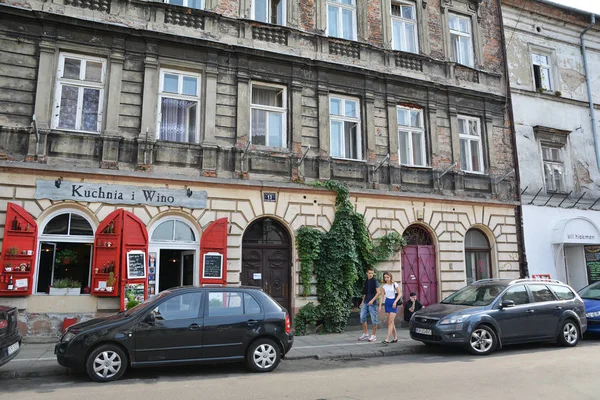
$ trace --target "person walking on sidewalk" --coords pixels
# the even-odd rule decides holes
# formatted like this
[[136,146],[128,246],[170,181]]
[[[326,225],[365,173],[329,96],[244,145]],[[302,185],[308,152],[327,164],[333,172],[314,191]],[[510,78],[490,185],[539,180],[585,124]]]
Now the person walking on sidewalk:
[[[359,338],[360,341],[368,340],[370,342],[375,342],[376,340],[377,327],[378,323],[378,308],[382,306],[380,301],[378,306],[374,304],[380,296],[380,288],[379,283],[374,276],[374,268],[368,267],[367,274],[368,279],[364,283],[362,300],[360,306],[360,321],[362,325],[364,333]],[[372,335],[369,336],[367,322],[367,314],[370,314],[372,326]]]
[[385,344],[392,343],[397,343],[397,333],[395,323],[395,318],[398,312],[398,307],[402,302],[401,297],[402,297],[399,285],[393,281],[392,273],[386,272],[383,275],[384,282],[382,286],[382,289],[385,300],[384,304],[387,317],[388,326],[386,339],[381,343]]

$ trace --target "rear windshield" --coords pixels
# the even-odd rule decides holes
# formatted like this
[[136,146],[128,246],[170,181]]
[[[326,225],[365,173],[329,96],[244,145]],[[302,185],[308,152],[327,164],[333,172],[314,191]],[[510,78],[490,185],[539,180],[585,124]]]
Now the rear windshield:
[[261,300],[261,302],[264,307],[266,312],[279,312],[284,310],[283,307],[268,295],[265,293],[261,291],[257,290],[258,291],[252,291],[252,295],[255,297],[259,297]]
[[596,282],[596,283],[590,285],[582,289],[579,293],[580,297],[584,299],[599,300],[600,300],[600,282]]
[[503,285],[470,285],[472,286],[467,286],[451,295],[441,302],[443,304],[447,304],[471,306],[486,306],[492,303],[505,288]]

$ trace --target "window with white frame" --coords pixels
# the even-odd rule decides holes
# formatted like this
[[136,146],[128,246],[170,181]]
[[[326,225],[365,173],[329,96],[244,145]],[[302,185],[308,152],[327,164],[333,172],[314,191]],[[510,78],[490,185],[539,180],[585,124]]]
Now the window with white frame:
[[463,171],[480,173],[484,173],[483,150],[480,118],[459,116],[458,121],[460,145],[460,154],[461,168]]
[[101,58],[83,56],[65,53],[60,53],[55,96],[55,111],[53,115],[53,128],[92,132],[99,132],[101,128],[104,89],[106,72],[106,60]]
[[255,83],[252,83],[251,92],[251,143],[258,145],[263,145],[275,147],[286,147],[286,119],[287,115],[286,104],[286,91],[285,87]]
[[165,3],[196,9],[204,9],[204,0],[164,0]]
[[422,110],[418,109],[402,107],[397,107],[398,130],[399,138],[399,156],[400,164],[412,166],[426,166],[426,160],[425,137]]
[[552,91],[551,67],[550,62],[550,57],[547,55],[532,53],[532,62],[533,66],[534,78],[535,89],[537,90]]
[[451,43],[453,61],[471,67],[475,66],[474,65],[473,42],[471,20],[469,17],[460,16],[455,14],[449,14],[449,23]]
[[327,34],[328,36],[351,40],[356,40],[357,34],[356,0],[327,0]]
[[252,18],[257,21],[286,26],[286,0],[252,0]]
[[167,141],[196,143],[198,134],[200,117],[200,104],[199,100],[200,86],[200,76],[197,74],[163,69],[160,73],[158,110],[158,120],[157,139]]
[[330,151],[332,157],[336,157],[350,159],[362,159],[361,123],[359,106],[360,104],[358,99],[347,98],[336,96],[330,96]]
[[543,145],[541,145],[542,154],[546,191],[551,192],[565,192],[564,181],[564,164],[561,157],[561,148]]
[[392,28],[392,48],[396,50],[414,53],[418,53],[418,41],[416,8],[414,4],[401,2],[391,2]]

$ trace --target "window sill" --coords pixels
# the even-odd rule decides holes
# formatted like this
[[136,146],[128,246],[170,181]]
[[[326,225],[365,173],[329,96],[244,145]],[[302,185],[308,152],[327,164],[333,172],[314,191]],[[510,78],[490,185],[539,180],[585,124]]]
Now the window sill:
[[330,156],[331,159],[335,161],[352,162],[366,163],[367,162],[366,160],[356,159],[351,159],[347,158]]
[[286,147],[278,147],[262,145],[258,145],[252,144],[251,150],[255,151],[264,152],[271,152],[283,154],[287,155],[291,153],[290,149]]
[[69,133],[89,135],[100,135],[101,133],[102,132],[95,131],[91,131],[79,130],[60,128],[56,127],[51,129],[51,133]]
[[489,177],[489,174],[482,172],[471,171],[461,170],[461,171],[465,176],[482,177]]
[[433,168],[430,166],[424,166],[412,165],[400,164],[398,165],[402,168],[409,169],[426,170],[430,170]]

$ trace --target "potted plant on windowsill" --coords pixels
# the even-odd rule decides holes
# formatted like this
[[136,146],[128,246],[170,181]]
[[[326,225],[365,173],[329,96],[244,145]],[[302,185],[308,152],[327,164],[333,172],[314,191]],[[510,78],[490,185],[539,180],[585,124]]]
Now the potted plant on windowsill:
[[81,291],[81,282],[77,281],[70,278],[66,278],[62,279],[55,279],[50,287],[49,294],[52,295],[79,295]]
[[69,265],[72,263],[76,263],[77,261],[77,253],[74,251],[70,249],[63,249],[57,253],[55,258],[55,262],[60,265]]

